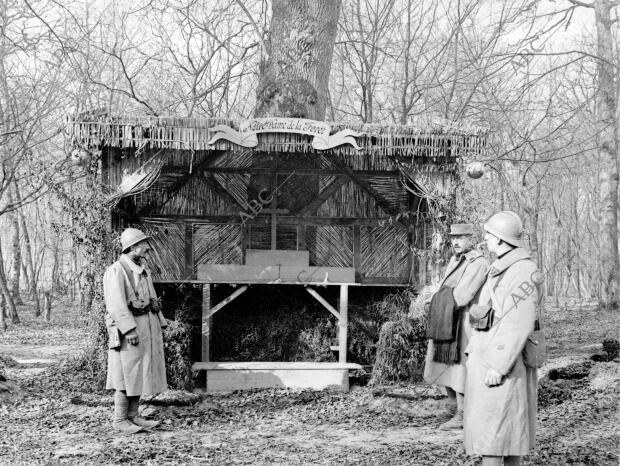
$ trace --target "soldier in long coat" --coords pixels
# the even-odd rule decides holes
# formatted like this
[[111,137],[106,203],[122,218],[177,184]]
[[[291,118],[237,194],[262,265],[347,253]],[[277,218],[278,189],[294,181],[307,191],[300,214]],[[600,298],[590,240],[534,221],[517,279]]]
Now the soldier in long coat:
[[[466,376],[465,361],[465,349],[468,343],[471,330],[469,319],[468,308],[476,296],[486,278],[488,263],[481,252],[473,248],[473,238],[474,228],[472,224],[453,224],[450,231],[451,241],[454,253],[450,260],[443,278],[440,284],[440,293],[443,287],[450,287],[454,305],[457,310],[456,335],[458,342],[458,356],[455,362],[440,362],[436,356],[436,346],[441,343],[436,343],[433,339],[429,339],[424,373],[424,380],[428,383],[443,386],[448,396],[449,411],[454,412],[454,416],[448,421],[439,427],[443,430],[460,429],[463,425],[463,395],[465,391],[465,380]],[[431,306],[430,312],[435,312]]]
[[483,465],[519,465],[522,457],[535,445],[535,432],[537,397],[536,392],[537,385],[536,368],[525,366],[522,353],[528,338],[535,328],[536,306],[539,296],[540,275],[528,252],[524,248],[522,222],[516,213],[508,211],[503,211],[491,217],[484,226],[487,233],[485,237],[489,250],[498,256],[489,269],[488,280],[480,291],[479,306],[486,307],[492,303],[494,314],[491,328],[486,331],[474,330],[468,346],[467,375],[465,398],[464,442],[467,454],[483,455]]
[[165,391],[167,387],[162,330],[166,325],[166,321],[161,312],[150,273],[142,264],[150,250],[149,237],[139,230],[131,228],[122,231],[121,242],[123,253],[118,260],[107,269],[104,276],[104,297],[106,308],[106,324],[109,335],[108,369],[106,388],[115,390],[115,402],[113,428],[125,433],[133,433],[156,426],[159,422],[147,420],[138,416],[138,410],[140,397]]

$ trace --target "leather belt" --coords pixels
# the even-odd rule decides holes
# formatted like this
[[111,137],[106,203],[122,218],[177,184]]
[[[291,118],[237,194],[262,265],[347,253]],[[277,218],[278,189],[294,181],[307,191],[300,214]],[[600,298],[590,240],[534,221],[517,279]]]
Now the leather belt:
[[150,312],[155,313],[157,312],[152,304],[149,304],[143,308],[137,308],[132,305],[133,304],[129,304],[128,307],[133,316],[139,316],[147,314]]

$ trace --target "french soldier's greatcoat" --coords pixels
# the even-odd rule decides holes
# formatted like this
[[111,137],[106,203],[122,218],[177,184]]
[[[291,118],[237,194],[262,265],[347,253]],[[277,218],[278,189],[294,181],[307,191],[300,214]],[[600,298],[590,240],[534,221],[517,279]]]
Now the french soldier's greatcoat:
[[[167,324],[160,310],[135,316],[130,310],[130,304],[136,309],[143,309],[147,306],[156,303],[156,296],[151,276],[148,271],[134,262],[126,254],[122,256],[106,270],[104,277],[104,297],[106,308],[106,324],[109,335],[108,369],[106,388],[126,391],[126,396],[144,396],[164,392],[167,387],[162,330]],[[137,332],[140,342],[136,345],[129,345],[124,335],[133,329]]]
[[460,255],[458,261],[453,254],[450,260],[440,287],[445,285],[453,288],[453,295],[456,306],[461,309],[459,317],[462,323],[459,342],[460,362],[456,364],[449,364],[433,361],[434,347],[433,340],[429,339],[424,372],[424,380],[428,383],[449,387],[459,393],[464,393],[466,372],[465,365],[465,348],[467,347],[472,330],[469,321],[468,308],[476,296],[486,278],[488,263],[481,252],[474,249]]
[[[539,291],[535,278],[537,267],[525,249],[516,248],[497,259],[491,266],[487,282],[481,290],[479,302],[483,306],[492,302],[495,314],[492,327],[487,331],[473,331],[467,350],[468,356],[464,414],[464,442],[467,453],[488,456],[524,456],[535,445],[535,437],[537,382],[536,369],[524,365],[522,352],[528,338],[534,329]],[[488,387],[484,382],[486,372],[490,367],[503,376],[501,385]]]

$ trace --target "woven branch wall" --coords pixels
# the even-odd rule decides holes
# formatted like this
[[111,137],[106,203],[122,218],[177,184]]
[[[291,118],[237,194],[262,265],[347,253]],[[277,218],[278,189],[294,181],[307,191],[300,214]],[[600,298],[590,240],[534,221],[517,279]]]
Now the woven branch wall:
[[200,264],[242,264],[242,231],[240,225],[215,224],[195,224],[193,227],[193,256],[194,268]]
[[173,223],[163,222],[164,223],[148,222],[138,227],[143,229],[147,235],[151,236],[154,247],[150,265],[154,277],[160,280],[178,280],[185,276],[184,270],[185,264],[185,226]]
[[361,241],[362,275],[370,277],[408,277],[408,260],[409,250],[406,230],[397,226],[385,226],[381,227],[361,227]]

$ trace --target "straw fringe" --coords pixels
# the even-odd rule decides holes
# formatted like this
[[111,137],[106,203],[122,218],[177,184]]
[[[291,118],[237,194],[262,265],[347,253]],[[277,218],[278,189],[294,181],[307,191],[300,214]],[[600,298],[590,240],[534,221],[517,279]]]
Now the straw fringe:
[[[143,147],[198,151],[202,150],[209,151],[215,150],[234,151],[239,147],[225,140],[220,140],[211,146],[207,144],[214,133],[209,129],[217,125],[226,125],[238,130],[238,122],[216,118],[208,119],[159,117],[101,116],[97,119],[80,117],[67,119],[66,136],[74,146],[89,147],[104,145],[122,148],[134,148]],[[443,158],[468,157],[480,156],[485,149],[488,129],[470,124],[439,119],[417,119],[411,126],[389,125],[332,123],[332,134],[348,128],[364,134],[355,140],[362,148],[361,153],[365,156],[371,155],[378,158],[393,156],[417,158],[422,157],[438,161]],[[293,133],[264,133],[258,135],[258,146],[253,150],[287,152],[322,153],[311,146],[312,136]],[[335,147],[329,151],[343,158],[359,157],[361,152],[349,145]],[[383,167],[369,167],[366,169],[380,169]]]

